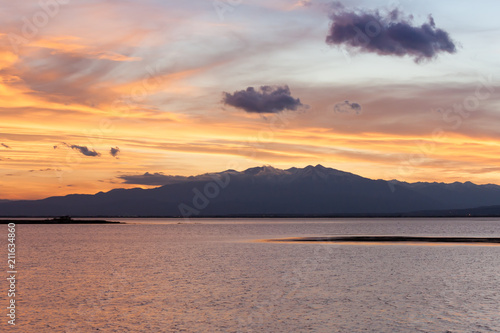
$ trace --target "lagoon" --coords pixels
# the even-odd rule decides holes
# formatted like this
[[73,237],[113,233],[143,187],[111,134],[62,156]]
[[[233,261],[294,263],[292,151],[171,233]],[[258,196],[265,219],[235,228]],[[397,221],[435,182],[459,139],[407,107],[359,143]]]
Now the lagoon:
[[[18,284],[17,325],[12,331],[29,332],[375,332],[499,332],[500,325],[500,246],[495,244],[383,243],[268,242],[267,240],[300,237],[377,236],[450,237],[500,237],[500,219],[489,218],[477,219],[216,219],[114,219],[127,224],[107,225],[21,225],[17,226]],[[0,326],[3,332],[7,325],[5,317]]]

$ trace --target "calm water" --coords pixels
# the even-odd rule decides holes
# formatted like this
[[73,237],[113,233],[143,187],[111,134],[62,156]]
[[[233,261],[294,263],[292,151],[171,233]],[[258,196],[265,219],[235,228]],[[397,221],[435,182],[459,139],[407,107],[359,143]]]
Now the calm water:
[[[6,310],[3,310],[0,331],[39,332],[383,332],[500,332],[500,246],[419,244],[377,245],[301,244],[255,242],[262,239],[322,235],[423,235],[500,237],[500,219],[389,219],[324,219],[194,220],[190,223],[177,224],[180,220],[151,220],[126,220],[136,224],[122,225],[18,225],[18,321],[14,330],[6,325]],[[1,292],[2,309],[6,307],[6,292]],[[1,247],[6,248],[6,232],[2,232]],[[4,279],[2,290],[8,289]]]

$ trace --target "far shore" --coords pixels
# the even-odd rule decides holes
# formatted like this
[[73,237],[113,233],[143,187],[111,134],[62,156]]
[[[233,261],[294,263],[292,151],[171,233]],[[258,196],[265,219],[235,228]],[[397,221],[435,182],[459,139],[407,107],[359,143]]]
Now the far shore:
[[376,243],[380,242],[383,243],[412,242],[435,243],[489,243],[496,244],[500,243],[500,238],[492,237],[455,237],[423,236],[336,236],[332,237],[303,237],[295,238],[277,239],[267,240],[271,242],[328,242],[343,243],[345,242],[354,243],[358,242],[363,243]]
[[[383,218],[392,219],[427,219],[431,218],[444,219],[457,218],[461,219],[480,218],[500,218],[500,213],[496,214],[473,215],[469,214],[465,215],[441,215],[409,214],[342,214],[320,215],[308,215],[294,214],[290,215],[286,214],[245,214],[223,215],[202,215],[185,217],[181,216],[175,216],[171,215],[167,216],[79,216],[73,217],[79,219],[153,219],[212,219],[264,219],[285,219],[302,219],[306,218],[311,219],[357,219],[361,218],[366,219],[379,219]],[[9,220],[33,220],[50,219],[50,216],[0,216],[0,221]]]
[[32,219],[0,219],[0,224],[7,224],[11,223],[18,224],[125,224],[125,222],[112,221],[104,220],[96,220],[74,219],[70,217],[57,217],[59,218],[43,219],[34,218]]

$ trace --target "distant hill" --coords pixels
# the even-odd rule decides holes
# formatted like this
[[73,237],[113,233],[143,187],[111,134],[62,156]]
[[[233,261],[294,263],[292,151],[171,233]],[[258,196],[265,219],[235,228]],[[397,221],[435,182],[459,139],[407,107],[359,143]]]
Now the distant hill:
[[241,172],[229,170],[218,173],[188,177],[155,175],[133,176],[126,179],[128,183],[149,183],[166,181],[166,185],[150,189],[116,189],[105,193],[101,192],[94,195],[82,195],[76,194],[31,201],[16,201],[0,202],[0,216],[183,216],[187,217],[208,216],[339,216],[410,215],[414,212],[469,209],[474,207],[500,205],[500,185],[476,185],[469,182],[448,184],[440,183],[407,183],[395,181],[375,180],[364,178],[354,174],[317,165],[283,170],[267,166],[251,168]]
[[448,208],[453,207],[459,207],[466,208],[482,206],[497,205],[499,204],[498,200],[499,186],[491,184],[485,185],[477,185],[470,182],[461,183],[457,182],[449,184],[443,183],[427,183],[421,182],[415,183],[411,183],[392,181],[391,184],[398,184],[404,187],[411,189],[436,201],[443,202]]
[[435,211],[424,211],[412,212],[406,215],[412,218],[412,216],[425,217],[500,217],[500,205],[496,205],[494,206],[490,206],[462,209],[441,210]]

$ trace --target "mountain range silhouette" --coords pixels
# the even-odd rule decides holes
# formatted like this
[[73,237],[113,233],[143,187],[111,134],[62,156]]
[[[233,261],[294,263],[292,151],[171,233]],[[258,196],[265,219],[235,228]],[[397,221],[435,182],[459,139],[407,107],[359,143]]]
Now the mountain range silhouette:
[[[277,169],[270,166],[254,167],[240,172],[232,170],[189,177],[162,175],[161,181],[167,185],[146,189],[116,189],[91,195],[75,194],[38,200],[0,201],[0,216],[122,216],[161,217],[254,216],[459,216],[500,216],[500,186],[491,184],[477,185],[469,182],[459,183],[409,183],[392,180],[373,180],[350,173],[317,165],[303,168]],[[141,178],[127,178],[126,183],[151,181],[150,173]]]

